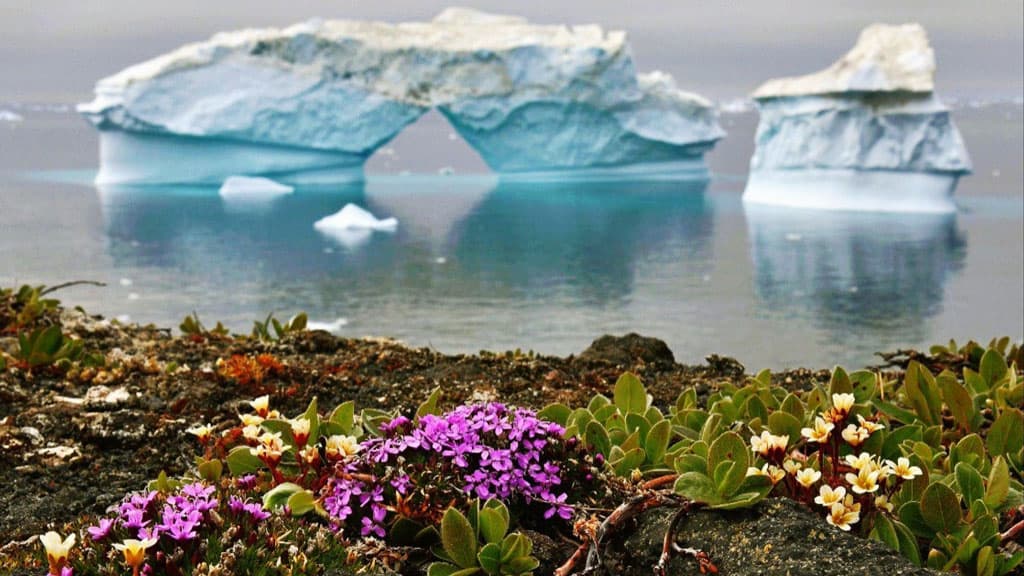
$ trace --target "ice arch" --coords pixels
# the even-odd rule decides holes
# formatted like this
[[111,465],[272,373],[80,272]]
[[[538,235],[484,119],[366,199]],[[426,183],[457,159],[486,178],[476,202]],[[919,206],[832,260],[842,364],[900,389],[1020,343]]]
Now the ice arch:
[[723,135],[713,106],[700,96],[679,90],[670,76],[659,72],[637,74],[624,32],[606,32],[594,25],[569,27],[531,24],[524,19],[453,8],[429,22],[395,23],[313,20],[283,29],[251,29],[217,34],[210,40],[185,46],[97,82],[95,100],[78,108],[101,132],[101,183],[218,182],[231,173],[266,175],[293,181],[359,179],[366,159],[426,111],[437,108],[492,169],[504,175],[533,177],[602,176],[657,172],[704,174],[703,154]]

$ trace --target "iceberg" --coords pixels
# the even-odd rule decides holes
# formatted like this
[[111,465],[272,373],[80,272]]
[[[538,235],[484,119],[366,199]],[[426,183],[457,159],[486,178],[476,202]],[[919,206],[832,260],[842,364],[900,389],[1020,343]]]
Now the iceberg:
[[393,217],[381,220],[368,211],[354,204],[348,203],[340,211],[316,221],[314,225],[314,229],[338,241],[346,247],[352,249],[366,243],[370,238],[372,231],[395,232],[398,224],[397,219]]
[[316,19],[281,29],[267,28],[225,32],[128,68],[97,83],[93,100],[77,108],[101,132],[99,183],[219,183],[232,173],[266,176],[282,182],[297,183],[361,179],[365,160],[428,110],[437,109],[495,172],[519,177],[608,176],[619,171],[688,174],[706,178],[703,156],[724,135],[710,101],[679,89],[671,77],[661,72],[638,74],[624,31],[605,31],[598,26],[536,25],[518,17],[490,14],[462,8],[449,8],[429,22],[398,23]]
[[277,197],[284,194],[291,194],[294,190],[293,186],[284,185],[267,178],[242,176],[231,176],[224,181],[219,191],[221,197],[227,199],[267,199]]
[[0,109],[0,122],[17,123],[23,121],[23,117],[20,115],[12,111]]
[[829,68],[810,75],[767,81],[753,93],[760,115],[750,176],[744,195],[744,202],[822,209],[897,212],[924,212],[947,213],[957,210],[952,198],[959,177],[971,172],[971,164],[962,139],[946,107],[934,94],[935,57],[924,29],[919,24],[891,25],[873,24],[862,31],[855,47]]

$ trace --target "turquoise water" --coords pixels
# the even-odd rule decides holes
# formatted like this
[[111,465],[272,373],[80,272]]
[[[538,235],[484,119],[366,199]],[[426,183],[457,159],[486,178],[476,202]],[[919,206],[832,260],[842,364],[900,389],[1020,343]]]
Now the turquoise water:
[[[265,203],[229,204],[211,187],[96,188],[90,183],[95,171],[95,135],[75,116],[62,112],[25,113],[25,121],[0,129],[0,283],[54,283],[77,279],[106,281],[106,288],[75,287],[59,294],[67,301],[109,316],[172,327],[193,310],[209,325],[218,320],[241,332],[271,311],[283,318],[303,310],[315,321],[337,324],[339,334],[387,336],[450,353],[519,348],[554,354],[578,353],[600,334],[633,331],[665,339],[680,361],[696,362],[712,352],[735,356],[749,368],[872,364],[876,351],[943,341],[1024,333],[1024,206],[1021,189],[1021,107],[965,110],[959,119],[978,171],[961,183],[956,216],[922,216],[801,212],[745,208],[740,201],[755,115],[726,116],[724,123],[731,133],[709,159],[714,176],[710,181],[642,181],[595,183],[509,183],[483,173],[478,160],[434,118],[413,127],[370,165],[366,184],[299,188],[294,194]],[[336,237],[316,232],[311,223],[351,202],[399,222],[398,232]],[[435,175],[440,166],[452,166],[455,176]]]

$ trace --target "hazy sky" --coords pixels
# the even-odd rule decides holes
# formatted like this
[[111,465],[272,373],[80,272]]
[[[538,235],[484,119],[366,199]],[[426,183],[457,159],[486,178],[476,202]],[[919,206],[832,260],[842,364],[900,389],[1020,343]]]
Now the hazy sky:
[[[640,70],[663,69],[673,74],[682,87],[718,99],[742,96],[766,78],[810,72],[825,66],[851,47],[860,29],[871,22],[921,22],[928,30],[939,61],[938,90],[945,95],[1014,97],[1024,92],[1024,3],[1020,0],[985,0],[969,3],[962,0],[872,0],[844,2],[822,0],[762,1],[671,0],[586,1],[523,0],[515,3],[492,0],[467,1],[454,3],[488,10],[518,13],[540,23],[595,23],[629,32]],[[143,0],[0,0],[0,101],[73,102],[88,99],[96,79],[187,42],[206,38],[216,31],[251,26],[282,26],[311,17],[375,19],[392,21],[428,19],[450,3],[432,0],[325,1],[321,0],[179,0],[163,2]]]

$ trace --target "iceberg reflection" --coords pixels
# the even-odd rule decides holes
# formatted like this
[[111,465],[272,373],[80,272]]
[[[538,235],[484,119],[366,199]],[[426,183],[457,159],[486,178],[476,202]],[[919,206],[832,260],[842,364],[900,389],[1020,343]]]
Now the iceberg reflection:
[[[272,295],[281,299],[262,306],[267,310],[291,306],[307,309],[312,304],[364,294],[363,306],[425,298],[487,300],[534,298],[560,293],[592,303],[624,298],[631,293],[637,268],[649,262],[676,262],[707,251],[714,226],[703,193],[707,182],[668,181],[544,183],[504,182],[489,177],[387,177],[344,186],[296,188],[296,192],[273,199],[268,210],[243,210],[221,198],[214,187],[99,187],[99,194],[110,254],[118,266],[154,268],[194,284],[216,282],[217,290],[257,301]],[[349,203],[364,207],[380,218],[398,218],[395,234],[369,234],[349,242],[317,232],[312,224]]]
[[958,227],[955,214],[899,214],[813,211],[745,204],[757,294],[772,312],[804,317],[823,328],[838,342],[875,338],[874,349],[882,349],[888,341],[898,342],[921,341],[928,334],[923,322],[941,311],[946,281],[962,267],[966,254],[966,240]]

